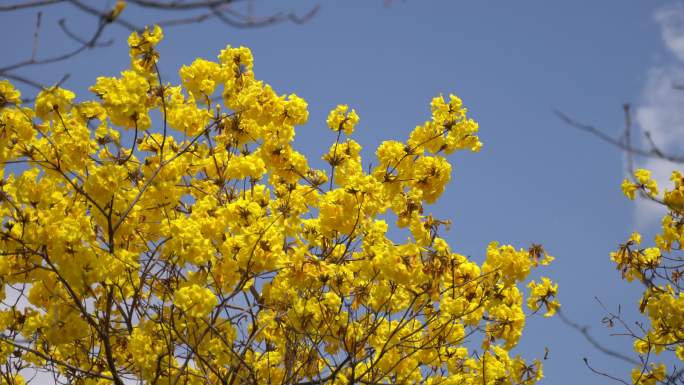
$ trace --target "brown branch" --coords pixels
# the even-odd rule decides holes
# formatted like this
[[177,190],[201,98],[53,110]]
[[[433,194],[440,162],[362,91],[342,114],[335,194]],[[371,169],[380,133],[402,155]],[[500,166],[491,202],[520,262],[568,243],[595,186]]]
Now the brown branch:
[[[281,14],[277,14],[257,20],[251,18],[234,11],[226,7],[210,6],[210,9],[214,15],[216,17],[225,24],[235,28],[252,28],[265,27],[283,21],[287,17]],[[230,14],[237,19],[233,19],[225,14]]]
[[61,361],[49,355],[40,352],[34,349],[18,344],[11,340],[7,339],[3,336],[0,335],[0,342],[5,343],[12,346],[17,349],[25,351],[35,355],[53,364],[55,364],[74,371],[98,378],[104,379],[112,381],[114,377],[107,376],[96,372],[92,372],[72,365],[68,363]]
[[174,11],[178,11],[196,9],[226,5],[236,2],[236,0],[206,0],[190,2],[184,2],[172,0],[167,2],[152,0],[129,0],[129,2],[142,7],[160,9]]
[[60,3],[64,2],[66,0],[39,0],[35,1],[23,2],[22,3],[7,5],[0,5],[0,12],[5,12],[18,10],[22,9],[31,8],[49,5]]
[[595,369],[590,365],[587,358],[583,358],[583,360],[586,366],[594,373],[608,378],[615,381],[620,382],[626,385],[630,385],[629,383],[621,379]]
[[[277,21],[272,19],[276,16],[267,17],[260,21],[255,21],[249,17],[233,11],[234,16],[241,20],[248,20],[244,22],[240,22],[223,16],[228,20],[221,20],[225,23],[238,28],[243,28],[264,26],[283,21],[288,20],[296,24],[303,24],[307,22],[316,15],[320,8],[318,4],[302,16],[292,13],[285,15],[278,15]],[[204,13],[194,16],[165,20],[155,23],[161,26],[171,26],[191,24],[197,24],[212,18],[217,17],[217,12],[229,12],[225,3],[222,7],[218,7],[210,12]]]
[[[70,30],[68,28],[66,25],[66,19],[63,18],[58,21],[58,24],[66,36],[79,43],[80,44],[90,44],[86,40],[80,37]],[[115,40],[111,39],[104,42],[98,43],[94,43],[92,47],[107,47],[112,45]]]
[[160,27],[180,25],[200,23],[214,16],[214,13],[205,13],[196,16],[183,18],[165,20],[157,23]]
[[109,12],[100,11],[78,0],[68,0],[71,4],[83,11],[92,15],[97,16],[102,20],[109,20],[109,22],[113,22],[131,31],[141,31],[141,28],[119,17],[111,21]]
[[39,90],[44,90],[42,89],[48,88],[42,84],[28,78],[22,76],[9,73],[6,73],[0,72],[0,76],[1,76],[20,82],[30,86]]
[[680,156],[665,154],[658,151],[650,150],[646,150],[633,146],[624,140],[616,139],[597,128],[591,125],[578,122],[562,112],[554,109],[554,113],[563,121],[570,126],[589,133],[597,137],[601,140],[610,144],[630,154],[638,155],[646,157],[667,160],[676,163],[684,163],[684,157]]
[[[67,27],[65,19],[59,20],[58,24],[66,37],[80,44],[75,49],[45,58],[38,58],[38,42],[42,16],[42,12],[38,12],[36,27],[33,39],[33,46],[30,58],[13,63],[0,68],[0,75],[27,85],[36,89],[41,90],[47,88],[41,82],[11,73],[16,70],[34,66],[51,64],[68,60],[94,48],[105,47],[112,44],[114,40],[100,41],[107,26],[111,24],[116,24],[130,31],[141,31],[142,28],[118,15],[114,16],[111,9],[100,10],[88,2],[81,0],[37,0],[20,3],[0,6],[0,11],[11,11],[30,8],[38,8],[55,4],[67,3],[87,14],[97,17],[98,25],[90,38],[83,37]],[[198,15],[167,20],[157,23],[163,26],[169,26],[198,23],[214,17],[218,18],[223,23],[236,28],[249,28],[262,27],[286,21],[290,21],[297,24],[305,23],[317,13],[320,7],[316,5],[301,17],[293,12],[288,14],[278,13],[266,17],[255,18],[250,14],[246,15],[231,8],[239,0],[199,0],[187,2],[174,0],[165,1],[157,0],[133,0],[128,2],[143,8],[156,9],[160,11],[188,11],[204,9],[205,13]]]
[[36,26],[34,34],[34,38],[32,51],[31,60],[35,60],[36,55],[37,51],[39,36],[40,29],[42,16],[42,12],[38,12],[36,18]]
[[74,50],[58,55],[44,59],[39,60],[32,58],[22,61],[0,68],[0,74],[17,69],[36,65],[49,64],[66,60],[74,57],[82,52],[95,46],[104,29],[108,23],[102,21],[89,41]]
[[317,14],[320,9],[320,4],[316,4],[312,9],[302,16],[299,16],[293,13],[288,14],[288,19],[294,23],[297,24],[303,24],[307,22]]
[[631,364],[639,366],[640,362],[628,356],[616,351],[607,348],[593,338],[589,332],[589,327],[585,325],[580,325],[572,321],[558,308],[557,313],[562,322],[581,333],[583,336],[590,344],[603,353],[610,356],[624,361]]

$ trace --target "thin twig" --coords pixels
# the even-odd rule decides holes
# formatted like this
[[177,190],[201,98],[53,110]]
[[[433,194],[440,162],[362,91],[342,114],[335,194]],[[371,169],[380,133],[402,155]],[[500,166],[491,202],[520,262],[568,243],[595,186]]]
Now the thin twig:
[[589,328],[587,325],[583,326],[576,323],[571,320],[558,308],[557,313],[562,322],[581,333],[583,336],[590,344],[603,353],[612,357],[617,358],[624,361],[634,365],[639,365],[640,362],[628,356],[616,351],[607,348],[597,341],[592,337],[588,330]]
[[630,385],[629,383],[621,379],[595,369],[590,365],[587,358],[583,358],[583,360],[586,366],[594,373],[608,378],[615,381],[620,382],[626,385]]
[[23,9],[43,6],[55,4],[60,3],[66,0],[38,0],[36,1],[24,2],[16,4],[4,5],[0,6],[0,12],[13,11]]
[[554,113],[567,124],[573,127],[590,133],[602,140],[629,153],[647,157],[667,160],[676,163],[684,163],[684,157],[665,154],[657,154],[652,151],[649,151],[632,146],[624,141],[616,139],[591,125],[578,122],[571,118],[567,115],[560,111],[554,109]]
[[[63,18],[58,21],[58,24],[62,30],[65,34],[67,36],[73,40],[81,44],[90,44],[86,40],[78,36],[73,32],[68,29],[66,25],[66,19]],[[105,47],[110,46],[114,42],[113,38],[101,43],[99,42],[92,45],[95,47]]]
[[34,38],[32,51],[31,60],[35,60],[35,59],[37,52],[39,37],[42,15],[42,11],[37,12],[36,22],[36,26],[34,34]]

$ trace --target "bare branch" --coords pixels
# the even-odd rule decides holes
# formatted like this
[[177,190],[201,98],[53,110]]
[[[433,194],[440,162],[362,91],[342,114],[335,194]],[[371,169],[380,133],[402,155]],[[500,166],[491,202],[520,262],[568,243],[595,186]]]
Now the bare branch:
[[[44,58],[39,58],[38,46],[42,16],[42,12],[38,13],[31,54],[28,59],[22,60],[0,67],[0,75],[28,85],[39,90],[45,88],[44,83],[13,73],[17,70],[29,67],[51,64],[66,61],[94,48],[106,47],[112,44],[114,40],[101,41],[105,29],[110,25],[115,24],[131,32],[136,31],[142,31],[143,28],[127,20],[112,9],[100,9],[93,5],[94,3],[81,0],[38,0],[0,6],[0,11],[11,11],[30,8],[38,8],[55,4],[67,3],[81,11],[98,19],[97,27],[89,37],[75,31],[67,26],[67,21],[63,18],[59,20],[58,25],[68,39],[72,40],[79,44],[76,48],[56,55]],[[157,23],[162,26],[169,26],[200,23],[212,18],[218,18],[221,22],[236,28],[251,28],[262,27],[288,21],[297,24],[305,23],[313,17],[318,11],[320,6],[316,5],[304,15],[298,15],[293,12],[289,13],[278,12],[264,17],[253,17],[251,10],[251,3],[247,4],[249,8],[247,14],[235,10],[233,6],[245,0],[207,0],[185,1],[171,0],[167,1],[157,0],[134,0],[127,3],[140,7],[165,12],[193,11],[204,10],[201,14],[163,20]]]
[[680,156],[657,153],[652,150],[646,150],[634,147],[622,140],[616,139],[602,131],[591,125],[578,122],[562,112],[554,109],[554,113],[567,124],[596,136],[603,141],[621,149],[629,153],[646,157],[667,160],[676,163],[684,163],[684,157]]
[[36,55],[38,46],[39,34],[41,24],[42,12],[38,12],[37,14],[36,21],[36,26],[34,34],[34,38],[32,51],[31,60],[35,60]]
[[48,88],[47,87],[35,81],[30,79],[23,76],[7,73],[0,72],[0,75],[7,78],[23,83],[39,90],[44,90],[42,89]]
[[190,2],[185,2],[173,0],[167,2],[163,1],[149,0],[128,0],[132,3],[144,7],[168,10],[177,11],[215,7],[234,3],[237,0],[205,0]]
[[[63,18],[58,21],[58,24],[66,36],[79,43],[85,45],[89,44],[89,42],[82,38],[76,35],[74,32],[70,31],[66,25],[66,19]],[[106,47],[111,45],[115,40],[111,39],[104,42],[100,42],[93,44],[93,46],[100,47]]]
[[28,1],[16,4],[6,5],[0,5],[0,12],[3,12],[19,10],[29,8],[39,7],[49,5],[60,3],[64,2],[66,0],[39,0],[35,1]]
[[291,12],[288,16],[289,20],[297,24],[303,24],[307,22],[317,14],[320,9],[320,4],[316,4],[310,11],[305,14],[301,16],[299,16]]
[[621,360],[634,365],[639,365],[640,362],[626,355],[616,351],[607,348],[593,338],[589,332],[589,327],[585,325],[580,325],[572,321],[558,308],[557,313],[562,321],[564,323],[582,334],[583,336],[590,344],[603,353],[607,355]]
[[624,380],[621,379],[603,372],[597,370],[592,367],[589,363],[587,358],[583,358],[583,360],[586,366],[594,373],[608,378],[615,381],[622,383],[626,385],[630,385],[629,383]]

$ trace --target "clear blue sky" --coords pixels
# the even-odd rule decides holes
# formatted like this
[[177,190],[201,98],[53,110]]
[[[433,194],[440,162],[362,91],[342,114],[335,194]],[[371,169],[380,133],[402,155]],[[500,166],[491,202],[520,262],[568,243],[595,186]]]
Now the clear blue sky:
[[[603,313],[593,296],[615,309],[620,303],[627,314],[638,305],[638,287],[622,282],[608,255],[635,228],[634,205],[619,193],[623,173],[622,154],[587,135],[565,126],[551,111],[555,108],[617,134],[623,125],[621,107],[624,102],[640,103],[650,67],[669,59],[653,14],[665,1],[602,0],[548,1],[447,1],[395,1],[387,8],[381,0],[343,0],[323,2],[319,13],[305,25],[283,24],[261,29],[235,30],[217,22],[166,29],[161,49],[161,70],[165,80],[177,81],[177,69],[197,57],[214,58],[225,45],[247,45],[254,51],[256,74],[281,93],[295,92],[309,102],[310,123],[298,132],[297,145],[311,158],[318,158],[333,137],[324,124],[327,112],[339,102],[354,106],[361,118],[357,139],[370,155],[383,139],[405,139],[412,128],[429,117],[429,99],[440,93],[457,93],[480,124],[484,148],[479,154],[465,153],[453,156],[453,180],[441,202],[431,210],[454,223],[447,237],[455,250],[481,260],[487,243],[496,240],[524,247],[541,242],[557,261],[542,273],[559,282],[563,310],[578,322],[591,325],[591,332],[600,340],[623,351],[631,348],[629,341],[611,336],[601,323]],[[531,318],[518,351],[530,358],[543,356],[545,345],[550,349],[544,384],[605,384],[606,379],[588,372],[581,359],[588,356],[594,366],[627,379],[630,368],[601,354],[557,319]],[[111,47],[87,53],[70,62],[21,72],[49,83],[69,71],[72,76],[65,86],[83,94],[98,75],[115,75],[128,65],[124,30],[114,26],[105,33],[116,40]],[[2,65],[30,55],[35,11],[0,14]],[[46,55],[64,48],[64,38],[55,26],[59,18],[65,17],[74,30],[89,31],[96,22],[66,5],[52,7],[44,14],[39,53]],[[144,24],[159,17],[144,12],[132,16],[127,9],[123,15]],[[293,6],[303,12],[315,2],[294,1]],[[285,7],[272,0],[273,7]]]

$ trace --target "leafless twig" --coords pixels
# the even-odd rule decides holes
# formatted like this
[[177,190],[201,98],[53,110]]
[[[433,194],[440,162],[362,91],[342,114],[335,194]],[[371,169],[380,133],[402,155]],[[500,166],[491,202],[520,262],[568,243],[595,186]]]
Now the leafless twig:
[[559,308],[557,313],[562,321],[567,325],[581,333],[586,340],[594,347],[603,353],[607,355],[621,360],[634,365],[639,365],[640,362],[626,355],[614,350],[608,348],[604,346],[595,339],[593,337],[589,332],[589,327],[585,325],[581,325],[576,323],[568,318]]
[[[128,32],[141,31],[141,27],[121,16],[115,9],[102,9],[97,7],[96,3],[79,0],[35,0],[0,6],[0,12],[10,12],[34,8],[38,10],[31,54],[27,59],[0,65],[0,76],[19,82],[38,90],[46,89],[49,85],[21,73],[25,68],[43,66],[66,61],[96,48],[106,47],[112,44],[113,39],[103,40],[104,31],[111,25],[117,25]],[[188,13],[183,16],[150,23],[165,26],[171,26],[201,23],[213,17],[234,28],[250,28],[263,27],[285,22],[300,24],[307,22],[319,11],[319,5],[315,5],[307,12],[302,15],[291,12],[278,12],[264,16],[254,16],[252,1],[236,0],[197,0],[193,1],[161,0],[128,0],[129,7],[148,9],[163,13]],[[77,47],[49,57],[41,57],[39,50],[39,41],[44,9],[60,4],[67,4],[84,13],[97,18],[98,22],[97,27],[89,36],[68,27],[66,18],[59,19],[58,25],[65,37],[77,43]],[[235,6],[247,3],[247,12],[240,12]],[[135,9],[127,12],[133,13]]]
[[[630,154],[638,155],[651,158],[663,159],[676,163],[684,163],[684,157],[676,155],[666,154],[656,148],[652,148],[648,150],[632,146],[626,139],[628,139],[630,134],[630,130],[626,130],[623,134],[621,139],[614,138],[603,131],[591,125],[578,122],[564,113],[558,110],[554,110],[554,113],[563,121],[570,126],[589,133],[597,137],[601,140],[610,144]],[[628,105],[626,105],[628,110]]]

